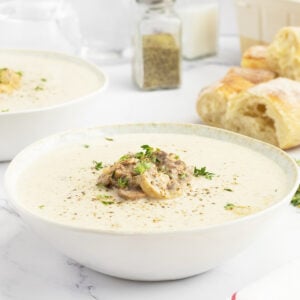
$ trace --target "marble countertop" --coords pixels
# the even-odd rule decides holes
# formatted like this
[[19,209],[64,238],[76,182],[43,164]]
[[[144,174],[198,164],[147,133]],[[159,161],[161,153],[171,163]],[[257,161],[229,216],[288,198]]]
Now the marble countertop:
[[[225,300],[233,293],[252,281],[285,263],[300,256],[300,241],[298,237],[300,230],[300,210],[290,207],[283,211],[280,218],[275,221],[249,248],[237,256],[214,269],[201,275],[179,281],[146,283],[122,280],[103,275],[78,264],[72,260],[62,255],[33,233],[7,205],[5,193],[3,186],[3,177],[8,163],[0,163],[0,300],[51,300],[55,299],[74,300],[141,300],[187,299],[192,300]],[[99,101],[99,111],[93,112],[89,116],[85,116],[88,125],[136,122],[159,121],[184,122],[199,123],[195,108],[195,100],[200,89],[207,84],[217,79],[225,73],[227,66],[237,64],[240,56],[237,39],[233,37],[221,39],[220,55],[197,62],[185,62],[183,74],[183,85],[181,89],[168,91],[146,92],[137,91],[131,83],[130,66],[126,64],[117,66],[108,66],[103,68],[110,78],[110,86],[106,92]],[[295,157],[300,158],[300,149],[295,149],[290,153]]]

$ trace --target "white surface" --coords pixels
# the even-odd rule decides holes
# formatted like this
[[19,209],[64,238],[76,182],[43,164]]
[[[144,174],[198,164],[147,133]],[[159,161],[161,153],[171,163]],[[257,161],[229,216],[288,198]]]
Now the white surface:
[[279,268],[267,275],[252,283],[248,286],[237,293],[237,300],[263,300],[267,299],[278,300],[286,299],[293,300],[299,300],[300,290],[299,280],[300,274],[300,259],[292,261],[282,267]]
[[[62,255],[32,233],[22,222],[7,206],[2,184],[0,186],[0,300],[51,300],[55,299],[74,300],[141,300],[166,300],[170,299],[205,300],[222,300],[231,295],[234,291],[238,290],[282,264],[300,256],[300,210],[290,207],[282,213],[282,218],[275,223],[273,227],[244,252],[217,268],[202,275],[179,281],[160,283],[131,282],[113,278],[97,273],[79,265]],[[129,66],[107,67],[106,70],[111,80],[111,84],[109,88],[99,101],[99,110],[91,114],[99,119],[99,124],[134,121],[174,121],[199,122],[194,107],[196,97],[200,88],[214,80],[218,79],[225,71],[226,67],[204,66],[200,63],[187,64],[185,68],[182,88],[178,90],[155,92],[140,92],[134,89],[131,83]],[[223,40],[222,45],[222,55],[217,58],[206,60],[207,63],[211,62],[227,64],[238,63],[239,57],[238,44],[236,40]],[[8,164],[0,164],[0,183],[3,183],[3,174]],[[291,152],[300,159],[300,148]]]

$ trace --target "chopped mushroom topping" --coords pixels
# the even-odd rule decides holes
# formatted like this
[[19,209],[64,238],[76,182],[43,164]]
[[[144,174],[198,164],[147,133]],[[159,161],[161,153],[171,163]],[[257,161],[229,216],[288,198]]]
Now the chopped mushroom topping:
[[7,68],[0,68],[0,93],[5,93],[9,94],[20,87],[21,82],[22,74],[21,72],[14,72],[14,71]]
[[133,200],[148,197],[159,199],[165,199],[172,198],[182,195],[184,186],[191,180],[192,173],[192,169],[187,167],[185,163],[175,154],[165,152],[159,149],[155,149],[147,145],[142,146],[143,151],[135,153],[129,153],[123,156],[114,164],[103,169],[98,181],[98,185],[100,185],[117,190],[118,194],[121,198]]

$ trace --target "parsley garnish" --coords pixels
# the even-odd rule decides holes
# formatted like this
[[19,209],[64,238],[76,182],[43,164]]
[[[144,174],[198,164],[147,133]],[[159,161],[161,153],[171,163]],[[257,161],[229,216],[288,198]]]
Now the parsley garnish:
[[42,209],[46,206],[44,205],[39,205],[38,208],[40,209]]
[[215,177],[215,174],[207,171],[206,168],[207,167],[203,167],[199,169],[196,167],[194,167],[194,170],[193,175],[196,177],[204,176],[207,179],[211,180],[214,175]]
[[135,155],[136,158],[139,159],[145,158],[144,157],[145,154],[142,152],[137,152]]
[[93,160],[94,166],[94,168],[97,170],[99,170],[103,168],[103,163],[102,162],[94,161]]
[[231,203],[227,203],[224,207],[225,210],[233,210],[235,206],[235,205]]
[[124,177],[120,177],[119,179],[118,177],[117,183],[120,188],[124,188],[128,186],[129,181],[128,178]]
[[300,187],[299,185],[298,189],[293,197],[291,201],[291,204],[296,207],[299,207],[300,209]]
[[130,158],[130,155],[128,154],[121,156],[119,160],[121,162],[126,160]]
[[110,205],[114,203],[113,201],[101,201],[102,204],[106,205]]
[[40,91],[44,90],[44,88],[40,86],[37,86],[33,89],[36,91]]
[[85,147],[83,148],[89,148],[91,146],[87,144],[82,145]]
[[140,175],[141,174],[142,174],[146,171],[151,168],[151,164],[149,163],[143,162],[139,162],[141,163],[138,163],[134,169],[134,172]]
[[[291,201],[291,204],[296,207],[300,208],[300,184],[296,192]],[[300,161],[299,159],[295,159],[296,163],[300,166]]]
[[229,188],[224,188],[224,190],[229,192],[233,192],[233,190]]
[[42,82],[46,82],[48,80],[46,78],[42,78],[40,79]]
[[17,71],[19,72],[15,72],[21,77],[23,76],[23,72],[21,71]]
[[105,140],[110,141],[114,141],[114,139],[109,137],[105,137]]
[[152,152],[153,154],[154,149],[148,145],[142,145],[141,147],[144,151],[145,149],[145,155],[147,156],[151,156]]
[[96,198],[97,200],[104,199],[109,199],[113,197],[111,195],[99,194],[101,195],[97,195]]
[[139,152],[135,154],[135,158],[142,160],[146,159],[150,160],[155,163],[159,161],[154,154],[154,151],[156,151],[159,149],[154,149],[154,148],[148,145],[142,145],[141,148],[145,151],[143,152]]
[[185,173],[181,173],[183,174],[179,174],[178,177],[181,179],[185,179],[187,176],[187,174]]

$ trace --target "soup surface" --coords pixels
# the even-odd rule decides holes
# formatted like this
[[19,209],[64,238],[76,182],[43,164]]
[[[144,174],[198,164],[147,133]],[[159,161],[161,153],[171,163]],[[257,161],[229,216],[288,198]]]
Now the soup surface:
[[54,105],[69,101],[93,92],[103,85],[103,79],[91,68],[77,60],[54,54],[50,54],[41,52],[20,51],[8,50],[0,50],[0,68],[8,68],[22,75],[20,87],[11,93],[0,93],[0,113],[20,111],[45,107]]
[[[168,231],[203,227],[209,225],[223,223],[261,210],[275,203],[286,191],[286,177],[280,167],[272,160],[250,149],[227,142],[193,135],[171,134],[150,134],[125,134],[86,140],[81,143],[63,145],[41,156],[22,171],[17,185],[18,201],[25,208],[35,214],[53,221],[78,227],[106,230],[143,232],[156,231]],[[176,153],[187,165],[199,168],[204,167],[214,175],[210,178],[203,176],[193,177],[181,196],[173,199],[152,199],[144,198],[136,200],[125,200],[121,198],[112,190],[96,185],[102,169],[97,167],[100,161],[105,166],[113,163],[128,152],[137,152],[144,143],[159,148],[168,152]]]

